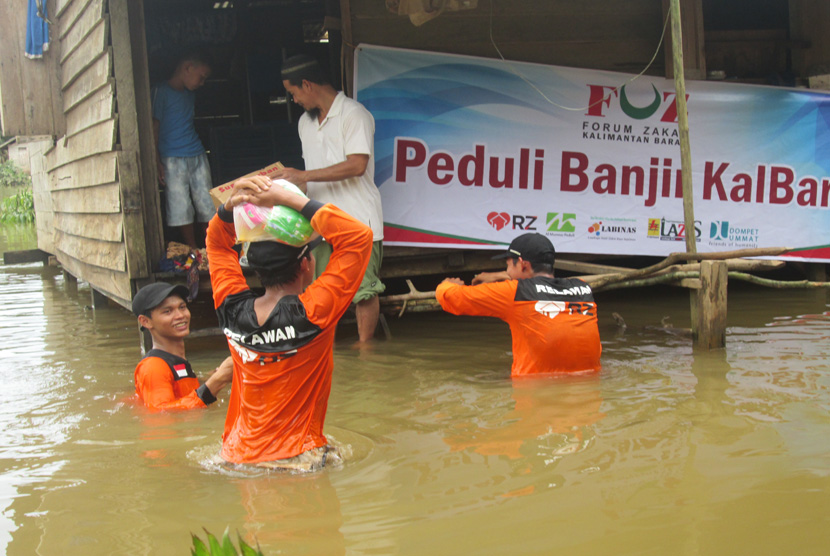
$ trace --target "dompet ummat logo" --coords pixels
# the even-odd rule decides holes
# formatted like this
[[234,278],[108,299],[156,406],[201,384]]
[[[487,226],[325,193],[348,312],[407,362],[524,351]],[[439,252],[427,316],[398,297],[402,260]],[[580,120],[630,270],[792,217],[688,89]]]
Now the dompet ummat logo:
[[710,227],[710,239],[717,241],[724,241],[729,239],[729,221],[712,221]]
[[552,232],[574,233],[576,230],[576,213],[567,213],[549,212],[546,217],[547,231]]

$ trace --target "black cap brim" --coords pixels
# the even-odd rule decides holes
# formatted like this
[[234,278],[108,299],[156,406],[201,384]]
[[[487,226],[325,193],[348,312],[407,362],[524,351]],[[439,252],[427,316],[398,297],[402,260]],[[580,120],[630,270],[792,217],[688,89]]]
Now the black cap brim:
[[189,292],[188,288],[182,285],[173,285],[165,283],[155,283],[140,290],[133,299],[132,308],[134,315],[137,317],[150,311],[162,303],[164,300],[172,295],[177,295],[184,300],[188,300]]

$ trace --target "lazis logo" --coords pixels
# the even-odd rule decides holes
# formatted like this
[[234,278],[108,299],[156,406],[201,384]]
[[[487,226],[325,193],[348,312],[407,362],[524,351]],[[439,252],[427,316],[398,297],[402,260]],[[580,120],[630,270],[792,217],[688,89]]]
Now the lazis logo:
[[576,230],[576,214],[573,213],[548,212],[546,218],[546,228],[548,232],[563,233],[574,233]]
[[499,231],[509,226],[512,230],[519,230],[536,231],[535,223],[538,219],[538,216],[528,215],[512,215],[506,212],[502,212],[492,211],[487,216],[487,222],[494,228]]
[[[686,235],[686,227],[684,221],[673,221],[662,218],[650,218],[648,221],[647,237],[667,241],[685,241]],[[695,221],[695,227],[694,231],[696,240],[699,243],[701,234],[700,221]]]

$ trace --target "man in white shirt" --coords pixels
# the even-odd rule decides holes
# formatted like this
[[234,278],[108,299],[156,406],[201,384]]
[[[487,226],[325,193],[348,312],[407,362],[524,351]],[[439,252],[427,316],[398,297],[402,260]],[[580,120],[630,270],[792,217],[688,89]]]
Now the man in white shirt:
[[[325,203],[332,203],[371,228],[373,233],[373,249],[369,266],[354,300],[360,344],[367,343],[373,338],[379,316],[379,294],[386,288],[379,278],[382,255],[383,221],[380,193],[374,182],[374,118],[361,104],[333,88],[318,62],[310,56],[298,55],[284,61],[281,76],[286,90],[305,111],[298,124],[306,170],[286,168],[276,174],[275,179],[286,179],[304,190],[310,198]],[[323,272],[331,252],[331,247],[323,243],[315,251],[318,274]]]

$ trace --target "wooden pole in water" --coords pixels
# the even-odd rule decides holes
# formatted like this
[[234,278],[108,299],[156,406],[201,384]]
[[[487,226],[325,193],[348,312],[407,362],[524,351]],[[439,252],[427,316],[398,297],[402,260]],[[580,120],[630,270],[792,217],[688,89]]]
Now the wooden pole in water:
[[[680,5],[680,0],[670,0],[673,64],[681,157],[681,172],[684,214],[686,249],[687,253],[696,253],[696,233],[694,213],[689,126],[686,99]],[[701,267],[701,289],[690,291],[691,324],[695,347],[706,350],[725,347],[726,297],[726,282],[727,278],[725,265],[717,265],[717,276],[723,278],[722,282],[703,279],[704,271]],[[707,287],[717,287],[717,292],[708,291]]]
[[696,236],[694,222],[694,217],[690,141],[689,142],[689,126],[686,99],[680,8],[679,0],[671,0],[671,18],[673,65],[676,94],[676,102],[681,155],[681,171],[686,244],[686,252],[691,253],[696,253]]

